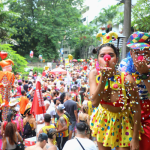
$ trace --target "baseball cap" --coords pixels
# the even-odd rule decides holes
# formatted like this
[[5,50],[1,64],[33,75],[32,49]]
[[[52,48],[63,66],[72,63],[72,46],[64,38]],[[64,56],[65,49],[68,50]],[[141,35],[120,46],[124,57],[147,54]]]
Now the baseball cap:
[[127,42],[127,47],[131,48],[132,49],[139,49],[150,48],[150,34],[148,33],[137,31],[138,32],[133,32],[135,33],[131,34]]
[[65,107],[64,104],[59,104],[57,107],[58,110],[62,110],[66,108]]
[[41,133],[40,135],[39,133],[38,140],[39,141],[41,141],[46,140],[47,142],[48,138],[48,135],[45,133]]

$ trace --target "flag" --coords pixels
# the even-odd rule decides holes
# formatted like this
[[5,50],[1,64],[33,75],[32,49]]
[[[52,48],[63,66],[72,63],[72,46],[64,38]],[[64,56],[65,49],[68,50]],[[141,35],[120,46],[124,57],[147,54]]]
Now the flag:
[[33,100],[31,109],[30,113],[31,111],[31,114],[37,115],[46,113],[44,102],[42,95],[41,87],[41,83],[38,79],[36,85],[36,90],[35,91]]
[[69,59],[65,59],[65,67],[69,67]]

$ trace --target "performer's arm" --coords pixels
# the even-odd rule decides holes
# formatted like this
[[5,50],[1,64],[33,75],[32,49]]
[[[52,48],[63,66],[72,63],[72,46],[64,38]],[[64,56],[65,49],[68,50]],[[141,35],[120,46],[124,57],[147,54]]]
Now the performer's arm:
[[98,85],[96,83],[96,77],[97,75],[96,70],[92,70],[89,75],[89,79],[90,91],[90,96],[91,96],[90,100],[92,101],[92,105],[96,107],[98,106],[102,98],[103,100],[104,96],[106,99],[105,95],[108,94],[104,91],[105,87],[106,81],[111,75],[112,73],[111,69],[112,71],[112,68],[106,67],[102,67],[100,68],[101,74],[100,79]]
[[[138,149],[139,147],[139,134],[140,130],[141,114],[141,110],[139,98],[138,87],[137,87],[135,82],[134,81],[134,80],[131,75],[128,75],[126,78],[126,84],[125,84],[128,90],[126,91],[128,91],[128,95],[130,100],[130,105],[132,108],[132,110],[134,114],[134,121],[133,132],[134,130],[132,140],[130,145],[131,145],[132,148],[135,149],[133,148]],[[130,109],[129,107],[128,109]]]
[[143,80],[147,90],[148,90],[149,95],[150,93],[150,76],[148,79],[144,80]]

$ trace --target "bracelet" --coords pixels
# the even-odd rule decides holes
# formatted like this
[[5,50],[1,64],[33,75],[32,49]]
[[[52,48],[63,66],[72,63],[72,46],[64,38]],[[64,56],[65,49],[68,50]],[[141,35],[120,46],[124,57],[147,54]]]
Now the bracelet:
[[146,73],[144,73],[140,75],[139,76],[140,79],[145,80],[149,78],[150,74],[150,72]]

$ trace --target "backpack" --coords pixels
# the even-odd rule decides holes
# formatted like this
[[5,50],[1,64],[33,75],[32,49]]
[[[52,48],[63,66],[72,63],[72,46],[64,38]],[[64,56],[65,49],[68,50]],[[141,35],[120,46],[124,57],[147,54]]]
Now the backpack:
[[71,117],[68,112],[65,111],[64,113],[68,118],[70,123],[72,124]]
[[32,133],[32,129],[28,121],[24,127],[24,133],[23,131],[24,136],[29,135],[33,134]]

